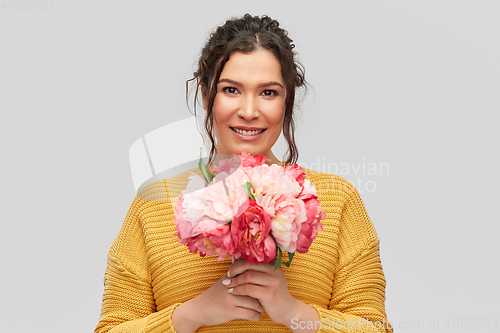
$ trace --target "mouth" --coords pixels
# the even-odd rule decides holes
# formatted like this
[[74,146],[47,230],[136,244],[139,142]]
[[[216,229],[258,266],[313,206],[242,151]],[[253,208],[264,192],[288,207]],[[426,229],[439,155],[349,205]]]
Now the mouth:
[[257,135],[260,134],[266,130],[266,129],[255,130],[249,131],[244,130],[232,127],[230,127],[233,131],[242,135],[249,136]]

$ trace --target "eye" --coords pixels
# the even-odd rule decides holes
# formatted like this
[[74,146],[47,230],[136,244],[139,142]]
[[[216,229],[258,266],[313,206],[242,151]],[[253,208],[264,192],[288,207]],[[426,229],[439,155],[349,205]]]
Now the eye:
[[277,95],[277,91],[273,90],[264,90],[262,93],[262,95],[268,97],[272,97]]
[[223,90],[223,92],[225,92],[229,94],[237,94],[238,92],[237,88],[233,87],[225,87],[221,90]]

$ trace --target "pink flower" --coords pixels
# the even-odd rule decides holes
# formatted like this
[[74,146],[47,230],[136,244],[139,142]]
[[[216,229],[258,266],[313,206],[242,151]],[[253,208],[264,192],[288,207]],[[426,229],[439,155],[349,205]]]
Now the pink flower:
[[293,165],[286,165],[284,169],[286,173],[292,176],[299,184],[301,188],[301,191],[297,198],[304,200],[308,199],[312,197],[317,197],[317,194],[315,186],[311,184],[310,180],[306,179],[306,174],[303,168],[294,163]]
[[187,238],[181,237],[183,228],[190,222],[182,223],[177,217],[176,228],[179,231],[175,234],[180,238],[179,243],[186,245],[191,253],[199,252],[202,257],[206,255],[213,256],[219,256],[218,260],[220,261],[231,258],[237,258],[241,255],[236,252],[235,245],[230,233],[230,224],[221,222],[209,218],[203,217],[196,225],[192,226],[191,234],[194,236],[186,237]]
[[241,160],[239,156],[238,155],[234,155],[230,157],[225,159],[220,160],[218,166],[214,166],[212,172],[217,175],[223,172],[230,174],[240,167],[241,165]]
[[264,195],[260,194],[256,197],[256,203],[263,208],[270,217],[271,219],[275,217],[276,215],[277,206],[283,201],[287,199],[289,197],[284,194],[276,192],[275,192]]
[[309,247],[317,236],[318,232],[319,231],[323,230],[323,225],[320,221],[326,219],[326,214],[322,210],[321,206],[319,202],[316,198],[311,198],[304,201],[305,208],[307,213],[307,220],[302,223],[300,232],[298,235],[296,246],[296,251],[300,253],[304,253],[308,251]]
[[231,222],[231,234],[237,249],[247,261],[254,263],[262,262],[267,263],[276,257],[276,245],[270,234],[271,222],[267,213],[253,200],[249,200],[248,206]]
[[183,207],[184,202],[184,198],[185,197],[181,196],[178,201],[178,203],[175,208],[175,213],[174,222],[176,226],[177,232],[177,236],[178,234],[179,238],[184,238],[192,236],[192,224],[188,221],[185,218],[185,210]]
[[177,231],[175,235],[179,238],[180,243],[186,245],[191,253],[195,253],[199,251],[202,257],[206,255],[215,256],[219,256],[218,260],[223,260],[229,258],[238,258],[240,255],[236,253],[236,249],[230,233],[230,224],[212,219],[204,216],[195,223],[192,223],[186,219],[186,210],[183,206],[185,205],[184,196],[181,196],[175,208],[175,214],[174,221]]
[[275,201],[275,216],[272,220],[271,226],[272,234],[280,247],[284,251],[291,252],[295,252],[298,235],[301,231],[302,223],[306,221],[307,217],[306,213],[306,209],[303,201],[293,198],[286,198],[280,201]]
[[285,173],[286,173],[292,176],[299,184],[302,188],[306,174],[303,168],[301,167],[297,164],[292,164],[294,165],[286,165],[284,168]]
[[244,151],[242,151],[242,155],[238,155],[241,159],[241,163],[242,167],[254,167],[262,165],[265,163],[266,157],[262,155],[255,155],[253,156],[249,154]]
[[247,176],[241,169],[237,169],[232,174],[228,175],[224,172],[217,175],[215,179],[214,178],[215,183],[211,184],[205,188],[203,198],[206,206],[204,211],[205,215],[216,220],[229,222],[236,216],[237,212],[248,201],[248,195],[242,185],[247,182],[249,182],[249,178]]
[[285,173],[284,168],[277,165],[268,165],[264,164],[253,168],[248,167],[243,169],[248,176],[250,180],[251,185],[255,192],[256,197],[261,194],[264,195],[273,192],[278,192],[289,197],[294,198],[301,192],[301,188],[297,181],[290,175]]
[[214,166],[212,171],[214,174],[218,174],[222,172],[229,174],[233,173],[236,169],[244,167],[253,167],[265,164],[266,157],[262,155],[257,155],[253,156],[249,154],[242,150],[242,154],[235,154],[228,158],[220,160],[218,166]]
[[302,189],[301,193],[297,196],[297,198],[305,201],[306,200],[312,198],[317,198],[317,194],[316,190],[315,185],[312,185],[309,179],[304,179],[304,181],[302,185]]

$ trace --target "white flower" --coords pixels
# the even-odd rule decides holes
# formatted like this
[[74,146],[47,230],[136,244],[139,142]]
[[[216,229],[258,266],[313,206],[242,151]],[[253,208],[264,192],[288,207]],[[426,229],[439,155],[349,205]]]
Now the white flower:
[[192,173],[192,175],[188,178],[190,179],[185,190],[181,192],[183,194],[184,200],[182,206],[185,212],[184,219],[194,225],[203,217],[206,204],[204,199],[205,185],[205,180],[196,174]]

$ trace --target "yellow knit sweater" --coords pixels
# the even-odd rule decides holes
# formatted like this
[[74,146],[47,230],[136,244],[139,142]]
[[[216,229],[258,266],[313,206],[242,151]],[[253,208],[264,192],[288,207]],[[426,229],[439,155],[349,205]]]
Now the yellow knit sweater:
[[[156,181],[140,191],[134,199],[119,233],[111,245],[104,280],[104,290],[101,313],[95,332],[128,332],[175,332],[171,320],[172,313],[177,306],[205,291],[227,272],[232,261],[217,261],[216,257],[203,257],[189,252],[187,247],[178,242],[175,226],[172,220],[174,213],[173,206],[187,185],[189,175],[193,172],[201,175],[198,169],[193,169],[171,178]],[[292,296],[312,306],[318,311],[322,325],[316,324],[319,332],[389,332],[385,310],[385,281],[379,254],[379,240],[358,193],[351,183],[337,176],[305,169],[308,179],[315,185],[321,205],[326,214],[322,230],[306,254],[296,253],[290,268],[283,267],[289,290]],[[237,320],[214,326],[202,326],[197,332],[290,332],[285,326],[273,323],[265,313],[259,322]]]

